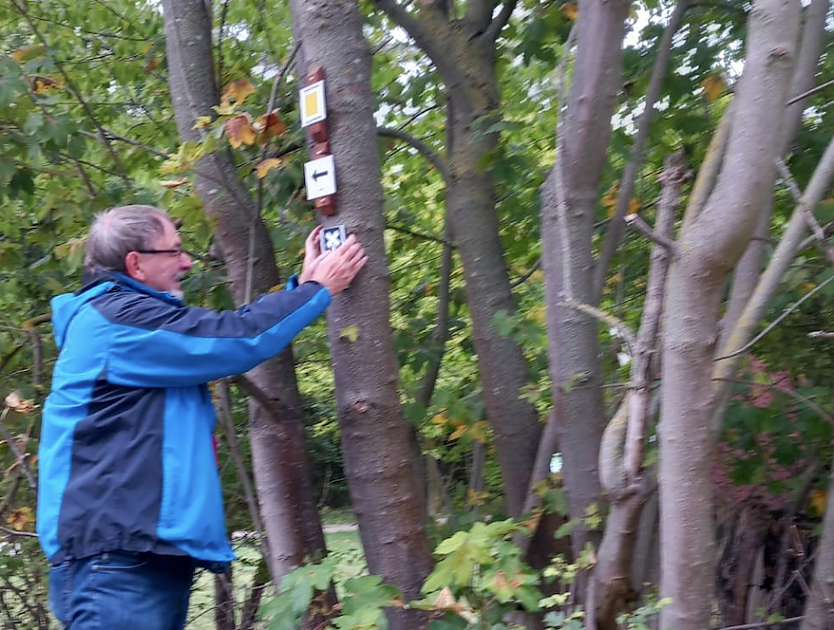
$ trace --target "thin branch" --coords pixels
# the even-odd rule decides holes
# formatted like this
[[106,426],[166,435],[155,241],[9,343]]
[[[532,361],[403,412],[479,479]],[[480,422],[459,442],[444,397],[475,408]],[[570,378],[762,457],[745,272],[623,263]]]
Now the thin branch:
[[415,149],[427,160],[434,166],[443,178],[447,186],[449,183],[449,173],[446,165],[435,152],[424,143],[410,134],[402,130],[385,127],[377,127],[377,135],[399,139],[407,143]]
[[297,42],[290,54],[288,59],[278,72],[273,82],[267,107],[266,113],[267,115],[272,112],[277,96],[278,88],[283,81],[287,73],[292,66],[299,51],[301,46],[301,42]]
[[772,384],[766,383],[761,383],[739,379],[726,379],[714,378],[711,380],[734,384],[745,385],[749,387],[757,386],[772,390],[779,393],[785,394],[807,407],[815,413],[821,418],[834,425],[834,414],[827,412],[821,407],[810,399],[791,389],[781,389]]
[[822,245],[830,262],[834,265],[834,248],[827,242],[824,230],[816,219],[811,209],[802,203],[802,194],[786,163],[781,158],[777,158],[776,164],[779,172],[785,181],[795,201],[801,208],[802,214],[812,233],[814,238]]
[[0,531],[10,536],[25,537],[33,538],[37,539],[38,535],[37,533],[22,531],[18,531],[4,527],[0,527]]
[[622,222],[628,211],[635,186],[638,171],[643,164],[645,144],[649,134],[656,103],[660,97],[662,85],[667,72],[671,55],[673,38],[689,8],[689,0],[679,0],[662,35],[645,98],[645,102],[634,141],[632,158],[627,164],[622,174],[619,193],[614,214],[603,244],[595,272],[595,296],[598,303],[603,291],[608,271],[621,239],[623,225]]
[[515,288],[519,286],[528,280],[537,270],[541,268],[541,258],[538,258],[528,271],[518,278],[510,283],[510,287]]
[[629,354],[633,355],[636,345],[635,339],[632,331],[625,322],[613,315],[593,306],[568,298],[557,304],[560,306],[571,308],[587,315],[604,323],[618,331],[622,336],[629,350]]
[[20,452],[11,433],[4,423],[4,421],[8,414],[10,407],[6,406],[0,416],[0,431],[5,439],[16,459],[20,464],[27,478],[30,489],[37,490],[37,484],[28,463],[28,454]]
[[217,59],[217,68],[216,83],[219,88],[222,89],[223,81],[223,61],[222,46],[224,39],[224,32],[228,15],[230,0],[224,0],[221,12],[220,22],[218,32],[215,55]]
[[[834,276],[831,276],[806,294],[787,309],[775,320],[749,342],[737,350],[729,354],[715,358],[714,361],[720,361],[735,357],[745,353],[774,328],[798,308],[802,304],[834,280]],[[716,379],[720,381],[725,379]]]
[[834,85],[834,80],[830,80],[820,85],[794,97],[789,100],[785,105],[789,106],[831,86]]
[[419,238],[439,243],[451,247],[452,249],[456,249],[456,245],[445,237],[441,238],[433,235],[422,233],[397,225],[387,224],[385,228]]
[[808,338],[821,339],[834,339],[834,332],[822,331],[813,331],[807,334]]
[[503,29],[507,24],[517,4],[517,0],[505,0],[505,1],[499,14],[493,20],[484,35],[487,41],[496,42]]
[[[443,12],[433,7],[425,7],[419,19],[407,11],[405,7],[394,0],[373,0],[373,4],[383,11],[398,25],[403,28],[430,59],[443,78],[448,88],[465,85],[466,81],[465,75],[455,62],[454,56],[449,54],[448,40],[456,36]],[[431,30],[426,24],[431,22]]]
[[675,253],[675,246],[673,242],[667,238],[657,233],[637,214],[631,214],[624,218],[626,225],[638,232],[653,242],[665,248],[670,255],[674,257]]
[[267,540],[256,496],[252,486],[252,482],[241,455],[234,422],[231,405],[231,396],[229,386],[229,379],[222,379],[217,383],[218,399],[218,405],[223,423],[229,450],[243,488],[246,502],[249,509],[253,524],[257,532],[263,558],[269,558],[270,554]]

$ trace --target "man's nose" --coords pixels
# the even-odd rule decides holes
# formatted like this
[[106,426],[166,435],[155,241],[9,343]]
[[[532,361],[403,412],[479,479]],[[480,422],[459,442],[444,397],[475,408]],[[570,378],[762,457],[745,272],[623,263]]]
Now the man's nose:
[[180,257],[180,268],[186,271],[189,270],[193,267],[193,263],[190,256],[186,253],[183,253]]

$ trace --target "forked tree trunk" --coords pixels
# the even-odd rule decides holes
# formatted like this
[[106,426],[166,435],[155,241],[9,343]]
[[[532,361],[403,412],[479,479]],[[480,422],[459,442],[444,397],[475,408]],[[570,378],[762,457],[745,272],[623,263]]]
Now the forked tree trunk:
[[[292,352],[290,349],[252,370],[248,376],[273,403],[268,411],[253,401],[250,405],[250,433],[254,474],[270,551],[269,565],[274,578],[278,579],[309,556],[313,557],[325,554],[324,539],[309,477],[300,398],[298,392]],[[247,276],[251,273],[251,288],[255,297],[280,283],[272,244],[262,219],[256,214],[255,205],[239,178],[230,154],[219,152],[199,160],[196,188],[207,213],[217,220],[216,236],[223,252],[235,302],[240,306],[246,299]],[[212,106],[219,103],[212,53],[212,19],[204,0],[163,0],[163,7],[171,91],[178,131],[182,141],[199,140],[199,132],[193,128],[198,116],[213,116]],[[255,259],[249,264],[250,239]]]
[[659,478],[660,482],[661,537],[663,550],[661,595],[673,599],[661,612],[660,626],[683,630],[701,630],[709,626],[714,592],[714,529],[711,470],[715,434],[710,423],[713,397],[712,367],[718,327],[719,310],[726,278],[741,256],[757,226],[757,210],[770,190],[780,140],[773,132],[783,120],[798,31],[801,4],[793,0],[759,0],[754,3],[749,19],[746,67],[735,97],[735,115],[723,164],[716,185],[699,214],[688,217],[676,246],[676,255],[670,273],[664,329]]
[[[324,70],[330,146],[335,159],[338,215],[325,218],[324,225],[341,224],[364,245],[369,261],[350,288],[336,298],[328,311],[328,324],[346,474],[370,573],[379,574],[402,590],[407,600],[419,597],[421,586],[432,564],[409,442],[411,429],[404,416],[396,387],[398,370],[392,342],[389,314],[390,277],[383,239],[383,196],[371,80],[370,53],[364,41],[358,3],[335,0],[291,0],[291,9],[304,72],[319,64]],[[425,625],[425,615],[418,610],[389,610],[390,627],[399,630],[414,630]]]
[[[602,513],[598,465],[600,444],[604,428],[604,420],[596,320],[564,304],[569,300],[589,304],[594,303],[592,234],[597,202],[597,194],[611,131],[611,121],[621,77],[622,45],[630,2],[626,0],[581,0],[576,24],[577,48],[571,89],[557,135],[557,160],[542,189],[542,262],[545,269],[549,360],[557,422],[560,429],[559,441],[571,518],[581,521],[589,507],[596,503]],[[583,524],[572,533],[572,547],[579,554],[588,542],[598,544],[602,532],[590,532]]]
[[484,166],[498,145],[498,133],[483,131],[499,119],[499,92],[495,66],[496,40],[516,2],[507,2],[498,15],[492,16],[497,3],[492,0],[469,0],[464,17],[451,19],[441,2],[422,2],[418,11],[410,12],[393,0],[375,0],[375,4],[411,35],[419,47],[429,56],[447,87],[450,101],[447,200],[449,213],[464,270],[467,300],[472,319],[475,345],[488,418],[494,432],[496,449],[504,483],[507,512],[514,516],[520,515],[526,497],[541,430],[537,413],[532,405],[521,397],[522,388],[530,379],[522,350],[518,343],[496,333],[493,316],[502,311],[513,316],[516,311],[500,237],[495,205],[495,186],[492,170]]

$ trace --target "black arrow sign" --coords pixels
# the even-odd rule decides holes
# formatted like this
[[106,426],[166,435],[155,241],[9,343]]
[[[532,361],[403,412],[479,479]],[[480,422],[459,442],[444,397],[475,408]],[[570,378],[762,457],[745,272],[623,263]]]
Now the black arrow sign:
[[313,180],[317,182],[318,178],[326,176],[329,172],[330,171],[317,172],[319,171],[315,171],[312,175]]

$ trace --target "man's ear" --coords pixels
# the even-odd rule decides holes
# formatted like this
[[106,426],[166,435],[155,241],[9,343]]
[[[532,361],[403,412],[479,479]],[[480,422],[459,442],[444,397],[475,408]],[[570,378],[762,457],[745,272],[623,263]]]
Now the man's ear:
[[141,282],[144,281],[145,272],[142,268],[140,254],[135,251],[129,251],[125,257],[125,267],[126,275]]

